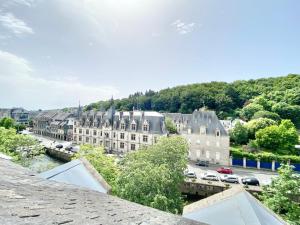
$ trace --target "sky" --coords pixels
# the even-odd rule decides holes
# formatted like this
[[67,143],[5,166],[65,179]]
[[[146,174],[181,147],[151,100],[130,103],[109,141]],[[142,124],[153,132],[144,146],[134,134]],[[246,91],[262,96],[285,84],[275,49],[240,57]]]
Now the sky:
[[50,0],[0,0],[0,108],[21,107],[28,109],[47,109],[77,106],[80,100],[82,105],[111,98],[121,98],[138,91],[155,90],[186,84],[215,81],[228,81],[285,75],[292,73],[300,73],[300,1],[296,0],[225,0]]

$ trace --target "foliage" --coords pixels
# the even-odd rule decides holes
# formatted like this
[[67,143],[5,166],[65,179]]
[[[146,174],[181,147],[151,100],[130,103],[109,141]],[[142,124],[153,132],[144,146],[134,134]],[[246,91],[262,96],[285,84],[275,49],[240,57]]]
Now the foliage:
[[278,171],[279,176],[273,179],[270,185],[264,186],[261,197],[260,197],[264,204],[271,209],[276,213],[280,215],[285,219],[291,224],[300,225],[300,207],[299,202],[296,202],[296,198],[300,196],[300,179],[299,175],[293,174],[293,170],[291,166],[282,164]]
[[280,117],[278,114],[273,112],[262,110],[263,111],[259,111],[255,113],[251,119],[254,120],[252,119],[266,118],[276,121],[280,121],[281,118]]
[[176,134],[177,132],[176,126],[172,120],[171,118],[167,117],[166,116],[165,122],[166,128],[169,132],[171,134]]
[[275,125],[270,126],[260,130],[256,132],[255,137],[256,137],[256,141],[259,147],[267,149],[276,151],[280,153],[287,154],[294,153],[295,149],[295,146],[298,142],[298,134],[296,129],[293,123],[289,120],[282,120],[280,125],[279,126]]
[[272,125],[276,125],[276,122],[274,120],[266,118],[257,118],[259,119],[254,119],[248,122],[245,126],[247,128],[248,132],[249,139],[255,139],[255,133],[261,129],[268,127]]
[[0,152],[1,152],[12,157],[13,157],[14,160],[18,161],[24,158],[32,157],[39,154],[43,153],[43,149],[36,141],[36,140],[29,136],[18,134],[17,134],[15,129],[12,128],[8,129],[3,128],[5,127],[0,127]]
[[155,145],[143,148],[139,151],[128,153],[122,163],[122,170],[116,184],[117,189],[116,193],[119,197],[145,205],[153,207],[162,210],[174,213],[181,213],[183,206],[183,201],[181,197],[180,185],[183,183],[184,179],[183,173],[186,168],[188,153],[188,145],[184,138],[177,136],[161,138]]
[[260,105],[255,103],[250,103],[241,110],[240,113],[241,118],[246,119],[244,120],[249,121],[253,116],[256,112],[261,111],[263,110],[263,106]]
[[112,187],[112,191],[114,191],[115,182],[117,177],[118,177],[119,171],[114,158],[104,154],[104,150],[102,146],[98,147],[94,147],[90,145],[85,144],[80,146],[80,150],[74,155],[74,159],[82,158],[82,157],[86,158],[103,177],[110,185]]
[[1,119],[0,122],[0,127],[5,127],[6,129],[13,128],[14,128],[15,124],[15,121],[11,118],[5,117]]
[[11,118],[7,117],[3,117],[0,121],[0,127],[3,127],[7,129],[11,128],[15,128],[17,131],[18,132],[22,131],[22,130],[26,129],[26,126],[22,124],[19,124],[15,123],[15,121]]
[[278,114],[279,114],[282,119],[290,119],[299,129],[300,125],[300,106],[298,105],[289,105],[288,103],[282,102],[278,102],[280,103],[277,103],[272,106],[272,111],[277,113]]
[[[254,104],[263,106],[261,110],[271,111],[270,107],[275,103],[282,102],[286,102],[291,105],[299,105],[300,76],[295,74],[291,74],[283,77],[256,79],[258,80],[236,81],[232,83],[216,82],[205,83],[177,86],[178,87],[164,89],[158,92],[150,90],[144,93],[138,92],[129,96],[128,98],[119,99],[115,100],[116,109],[121,110],[131,110],[135,107],[144,110],[151,110],[169,112],[174,112],[191,113],[196,109],[203,107],[204,105],[210,109],[215,110],[221,119],[225,118],[228,116],[236,116],[236,112],[241,109],[244,105],[252,99]],[[100,101],[89,105],[84,109],[99,109],[102,107],[106,109],[110,106],[110,101]],[[254,98],[262,95],[264,99],[256,99]],[[249,117],[250,120],[256,111]],[[292,99],[288,101],[287,99]]]
[[249,139],[248,136],[248,131],[246,127],[239,122],[237,122],[235,126],[230,132],[230,140],[236,144],[247,144]]
[[235,158],[241,158],[245,157],[248,159],[258,160],[266,162],[270,162],[273,160],[277,161],[278,162],[285,162],[289,161],[292,163],[300,163],[300,156],[292,155],[285,155],[273,154],[275,153],[261,151],[257,153],[252,153],[245,151],[242,149],[235,146],[236,147],[231,147],[230,152],[231,155]]

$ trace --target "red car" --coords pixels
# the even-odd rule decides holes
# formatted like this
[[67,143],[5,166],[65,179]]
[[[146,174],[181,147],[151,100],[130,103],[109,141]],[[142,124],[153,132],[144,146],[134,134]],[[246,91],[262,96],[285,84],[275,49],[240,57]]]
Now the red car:
[[220,169],[219,167],[216,171],[219,173],[226,174],[233,174],[233,172],[231,168],[228,168],[222,167]]

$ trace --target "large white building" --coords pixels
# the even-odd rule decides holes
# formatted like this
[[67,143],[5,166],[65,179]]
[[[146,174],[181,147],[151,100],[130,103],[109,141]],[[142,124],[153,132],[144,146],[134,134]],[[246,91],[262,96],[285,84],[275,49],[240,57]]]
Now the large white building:
[[189,144],[189,158],[194,161],[201,160],[209,161],[211,163],[216,164],[229,165],[229,136],[227,132],[224,128],[214,111],[205,110],[204,108],[199,110],[195,110],[192,114],[170,113],[166,113],[165,116],[171,118],[175,124],[179,134],[185,137]]
[[157,112],[151,111],[115,111],[113,106],[107,111],[89,111],[81,113],[78,118],[74,123],[73,132],[73,142],[76,144],[80,144],[103,145],[107,152],[121,154],[139,149],[142,146],[153,145],[157,140],[161,136],[167,135],[163,115]]

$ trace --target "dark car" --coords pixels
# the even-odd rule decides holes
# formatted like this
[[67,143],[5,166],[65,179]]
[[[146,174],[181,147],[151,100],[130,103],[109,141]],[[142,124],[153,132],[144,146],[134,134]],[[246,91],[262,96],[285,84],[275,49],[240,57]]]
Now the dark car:
[[200,160],[196,162],[195,165],[200,166],[208,167],[209,165],[209,161],[201,160]]
[[260,185],[258,179],[254,177],[244,177],[246,178],[242,178],[241,180],[243,184],[247,185],[251,185],[258,186]]
[[71,146],[69,146],[65,148],[65,150],[70,151],[74,150],[73,149],[73,147]]
[[57,146],[56,144],[56,148],[60,148],[59,149],[63,148],[63,145],[62,144],[58,144]]

